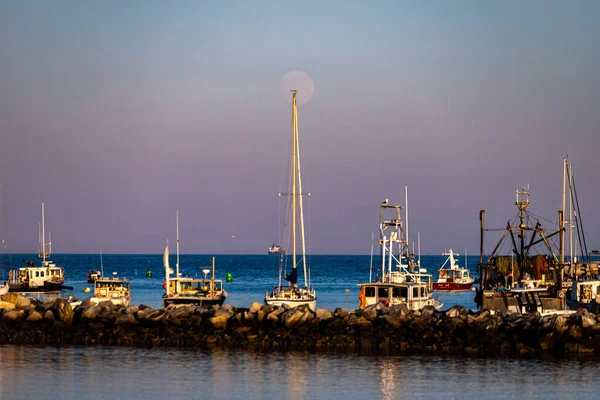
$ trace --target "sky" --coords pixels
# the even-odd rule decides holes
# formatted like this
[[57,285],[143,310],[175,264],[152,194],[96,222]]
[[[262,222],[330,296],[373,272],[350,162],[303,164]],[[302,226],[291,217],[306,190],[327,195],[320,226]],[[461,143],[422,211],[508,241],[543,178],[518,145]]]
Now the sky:
[[220,254],[262,254],[277,240],[278,196],[287,167],[292,108],[281,94],[280,80],[288,71],[303,71],[314,79],[315,95],[298,109],[303,184],[311,193],[307,215],[309,251],[314,254],[369,254],[372,234],[378,230],[379,203],[387,197],[393,204],[404,204],[404,188],[408,185],[409,233],[411,243],[420,231],[422,254],[439,254],[448,248],[476,254],[479,248],[479,209],[486,209],[486,225],[501,228],[515,213],[515,188],[530,184],[532,211],[554,222],[561,203],[563,154],[572,162],[588,246],[600,249],[600,210],[596,205],[600,192],[596,174],[600,167],[600,24],[599,1],[458,1],[225,1],[133,1],[112,3],[85,1],[5,1],[0,7],[0,172],[2,212],[0,231],[8,252],[37,252],[41,202],[46,204],[46,229],[52,233],[53,253],[162,253],[166,239],[175,240],[175,210],[179,208],[181,253]]

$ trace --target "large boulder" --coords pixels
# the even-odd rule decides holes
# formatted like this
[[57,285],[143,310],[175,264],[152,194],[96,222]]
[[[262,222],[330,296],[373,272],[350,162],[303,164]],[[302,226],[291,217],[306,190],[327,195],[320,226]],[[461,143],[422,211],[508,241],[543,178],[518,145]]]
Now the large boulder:
[[63,322],[68,325],[72,325],[73,315],[73,310],[71,306],[67,300],[60,298],[56,300],[52,309],[54,310],[56,320]]
[[251,313],[257,313],[263,306],[262,304],[258,302],[254,302],[251,307],[250,310]]
[[31,312],[26,320],[29,322],[35,322],[39,321],[43,319],[43,316],[38,312],[34,310],[34,311]]
[[450,308],[445,312],[448,317],[454,318],[467,315],[469,313],[468,312],[465,307],[464,307],[460,305],[455,305]]
[[22,307],[29,306],[31,303],[29,299],[17,293],[16,293],[11,292],[6,294],[1,297],[4,302],[8,302],[14,304],[16,308]]
[[214,315],[210,320],[211,323],[215,329],[220,330],[225,329],[227,325],[227,321],[232,317],[232,314],[226,311],[221,310],[217,310]]
[[118,325],[134,325],[138,323],[133,314],[129,313],[126,313],[121,315],[116,319],[115,324]]
[[0,301],[0,309],[12,310],[16,307],[14,303],[5,301]]
[[4,320],[13,321],[20,318],[22,315],[22,311],[12,310],[10,310],[2,314],[2,319]]
[[292,308],[288,310],[281,314],[281,322],[285,324],[286,328],[291,329],[301,326],[308,318],[312,311],[306,307],[301,306],[299,307]]
[[333,319],[333,313],[329,310],[321,308],[318,308],[316,311],[316,316],[319,320],[324,321],[328,320]]

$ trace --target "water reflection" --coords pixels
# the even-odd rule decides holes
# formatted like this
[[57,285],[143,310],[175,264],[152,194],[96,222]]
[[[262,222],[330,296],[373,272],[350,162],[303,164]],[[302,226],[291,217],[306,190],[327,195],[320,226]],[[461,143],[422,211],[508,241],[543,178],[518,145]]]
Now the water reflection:
[[401,398],[515,398],[595,397],[600,387],[596,378],[600,372],[600,365],[595,361],[550,361],[503,359],[462,359],[431,357],[369,357],[354,355],[287,353],[259,353],[219,349],[212,351],[165,349],[143,349],[108,347],[68,347],[64,348],[5,346],[0,348],[0,398],[59,399],[102,398],[113,397],[127,399],[210,398],[220,399],[241,398],[247,400],[269,398],[301,399],[342,398],[396,399]]

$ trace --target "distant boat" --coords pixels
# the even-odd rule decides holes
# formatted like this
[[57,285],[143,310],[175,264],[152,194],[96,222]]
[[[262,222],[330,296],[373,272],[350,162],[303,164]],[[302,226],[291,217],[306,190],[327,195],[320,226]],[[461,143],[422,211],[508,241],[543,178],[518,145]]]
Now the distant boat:
[[[165,270],[165,280],[163,284],[165,291],[163,298],[163,303],[164,307],[174,307],[190,305],[204,306],[221,305],[224,303],[227,297],[227,293],[224,289],[222,280],[218,280],[214,279],[215,271],[215,257],[212,258],[212,272],[208,267],[201,270],[204,275],[203,279],[199,279],[188,277],[181,277],[179,271],[179,243],[178,210],[176,216],[177,261],[175,271],[175,276],[171,279],[172,269],[169,265],[169,252],[168,241],[163,256],[163,262]],[[210,279],[207,275],[211,273]]]
[[120,305],[129,306],[131,299],[130,282],[124,278],[118,278],[116,272],[113,272],[113,277],[102,277],[95,280],[94,285],[94,294],[90,299],[91,302],[98,304],[104,301],[110,301],[115,305]]
[[[288,260],[286,256],[280,258],[279,278],[278,285],[270,292],[266,292],[265,303],[269,305],[287,305],[291,307],[306,305],[312,310],[316,309],[317,298],[315,290],[311,287],[307,263],[304,220],[302,196],[308,194],[302,192],[297,115],[297,103],[296,98],[297,92],[292,90],[292,123],[293,127],[292,140],[291,192],[285,194],[291,196],[291,213],[286,215],[291,215],[291,229],[286,230],[291,234],[292,256],[292,271],[284,277],[288,282],[287,286],[282,285],[283,268],[281,264]],[[298,279],[297,265],[302,262],[304,274],[304,287],[299,287],[297,283]],[[297,247],[298,221],[300,226],[301,260],[297,256]],[[280,248],[279,253],[286,254]]]
[[63,289],[72,290],[73,287],[63,286],[64,280],[64,268],[58,266],[47,259],[51,254],[51,243],[50,236],[46,244],[44,203],[42,203],[42,220],[39,233],[40,247],[38,255],[42,260],[40,266],[35,266],[34,262],[25,260],[26,266],[14,270],[10,270],[9,275],[9,292],[29,292],[34,293],[38,292],[59,291]]
[[[461,268],[456,260],[455,261],[454,255],[459,256],[459,254],[455,254],[451,248],[449,251],[442,254],[448,257],[439,270],[439,276],[437,282],[433,282],[433,290],[440,291],[454,291],[471,290],[474,280],[469,274],[469,270],[466,268]],[[443,268],[448,264],[449,268]],[[466,255],[465,257],[465,264],[466,262]]]
[[278,245],[273,244],[268,250],[268,254],[279,254],[281,251],[281,247]]
[[360,309],[380,303],[386,306],[405,304],[410,310],[419,310],[426,306],[432,306],[438,310],[444,305],[432,296],[432,276],[415,263],[408,249],[408,240],[402,220],[402,205],[389,205],[387,198],[380,206],[380,233],[381,269],[374,282],[372,280],[372,273],[368,283],[360,283],[359,304]]

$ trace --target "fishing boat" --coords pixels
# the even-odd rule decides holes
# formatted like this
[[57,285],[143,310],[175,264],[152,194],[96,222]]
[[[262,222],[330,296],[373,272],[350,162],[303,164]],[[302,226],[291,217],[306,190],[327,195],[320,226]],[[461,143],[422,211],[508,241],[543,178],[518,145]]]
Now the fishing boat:
[[39,241],[40,247],[38,255],[41,260],[41,265],[37,267],[33,261],[23,260],[26,265],[17,269],[9,270],[9,292],[36,292],[59,291],[65,289],[72,290],[72,287],[64,286],[64,268],[56,265],[52,261],[48,260],[51,254],[51,236],[49,235],[46,243],[44,204],[42,202],[42,220],[39,233]]
[[279,254],[281,251],[281,246],[273,244],[272,246],[268,248],[268,254]]
[[[547,230],[543,228],[538,218],[530,213],[530,191],[529,186],[516,189],[516,205],[518,209],[517,215],[507,223],[500,240],[484,262],[484,232],[498,230],[485,227],[485,210],[480,210],[480,235],[481,239],[479,271],[481,279],[475,298],[477,305],[492,312],[515,313],[522,314],[536,312],[542,315],[559,314],[567,314],[571,311],[566,310],[565,291],[563,284],[563,270],[565,263],[561,262],[562,255],[555,250],[551,244],[558,235],[561,240],[564,232],[563,210],[559,211],[559,228]],[[505,256],[498,254],[502,248],[511,250],[512,256]]]
[[[287,216],[292,218],[286,224],[291,222],[291,229],[284,229],[287,233],[284,244],[291,245],[292,249],[291,260],[291,273],[285,274],[288,260],[287,251],[281,250],[282,255],[279,259],[279,278],[277,286],[265,295],[265,304],[270,305],[296,307],[304,305],[315,311],[317,298],[315,289],[311,287],[309,269],[310,267],[307,262],[303,202],[303,195],[311,195],[302,191],[297,113],[297,91],[292,89],[292,136],[291,177],[288,192],[278,194],[288,196],[287,207],[288,211]],[[298,274],[297,267],[300,262],[303,267],[303,287],[298,285]],[[298,255],[298,237],[299,235],[301,256]],[[284,276],[288,284],[281,284]],[[291,235],[291,244],[289,241]]]
[[202,306],[222,305],[225,301],[228,295],[223,286],[222,280],[215,279],[215,257],[212,257],[212,267],[200,267],[203,277],[202,279],[184,276],[181,276],[179,269],[179,235],[178,212],[177,210],[176,215],[176,253],[177,259],[175,267],[175,277],[170,277],[173,271],[169,264],[169,249],[168,240],[163,257],[163,262],[165,270],[165,280],[163,283],[163,288],[165,292],[163,296],[163,303],[164,307],[175,307],[191,305]]
[[386,306],[405,305],[411,310],[419,310],[426,306],[432,306],[438,310],[443,307],[443,303],[432,297],[432,275],[427,273],[426,269],[420,268],[410,253],[408,245],[408,228],[404,226],[402,219],[402,210],[405,208],[400,205],[389,205],[387,198],[379,207],[379,240],[381,259],[380,275],[376,275],[375,282],[372,278],[372,270],[368,282],[358,284],[360,291],[358,308],[360,309],[380,303]]
[[110,301],[115,305],[120,305],[129,306],[131,299],[130,282],[126,278],[117,278],[117,272],[113,272],[113,277],[103,277],[99,278],[94,281],[94,295],[89,299],[93,303],[98,304],[105,301]]
[[[459,256],[459,254],[453,252],[451,248],[448,252],[441,253],[442,255],[447,257],[444,263],[439,270],[439,276],[437,281],[433,283],[433,291],[456,291],[471,290],[474,280],[469,274],[466,264],[466,255],[465,258],[465,268],[461,268],[454,256]],[[447,264],[449,268],[444,268]]]

